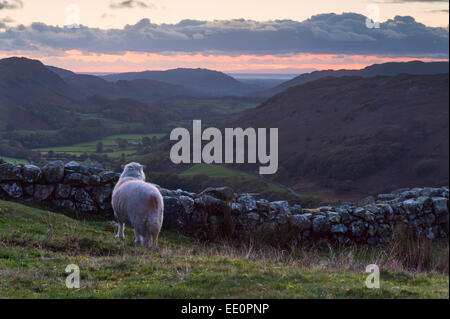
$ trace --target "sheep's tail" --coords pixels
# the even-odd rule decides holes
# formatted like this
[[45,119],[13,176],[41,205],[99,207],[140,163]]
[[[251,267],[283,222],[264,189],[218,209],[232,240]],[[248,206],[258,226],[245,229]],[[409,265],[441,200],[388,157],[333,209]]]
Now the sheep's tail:
[[147,226],[151,231],[155,232],[159,232],[159,230],[162,225],[162,216],[161,212],[163,209],[162,204],[163,206],[163,203],[157,195],[153,194],[151,194],[148,198],[147,202],[147,206],[149,210],[150,213],[145,216],[147,216],[146,220]]
[[159,203],[158,199],[155,195],[151,194],[148,198],[148,202],[147,203],[149,208],[152,213],[157,213],[159,209]]

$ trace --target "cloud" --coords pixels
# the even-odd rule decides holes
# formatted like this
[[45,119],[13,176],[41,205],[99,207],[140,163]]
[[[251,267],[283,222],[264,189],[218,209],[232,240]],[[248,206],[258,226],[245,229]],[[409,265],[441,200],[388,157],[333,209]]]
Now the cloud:
[[5,9],[19,9],[23,7],[23,3],[22,0],[1,0],[0,3],[0,10]]
[[147,1],[131,0],[115,0],[110,4],[110,8],[115,9],[137,8],[155,8],[154,4],[151,3]]
[[350,54],[400,56],[410,56],[448,58],[449,33],[447,28],[429,27],[417,22],[410,16],[399,16],[381,23],[379,29],[370,29],[366,27],[366,16],[354,13],[334,14],[316,15],[304,21],[280,20],[262,22],[241,19],[208,21],[184,20],[176,24],[153,24],[148,19],[144,19],[133,25],[127,25],[121,29],[101,29],[82,26],[78,30],[38,23],[26,26],[9,27],[6,32],[0,33],[0,46],[3,50],[20,50],[22,45],[28,48],[62,50],[80,50],[86,53],[109,54],[120,54],[124,52],[145,52],[149,53],[180,52],[194,53],[199,52],[218,54],[226,53],[230,55],[249,54],[257,55],[310,53],[317,54]]

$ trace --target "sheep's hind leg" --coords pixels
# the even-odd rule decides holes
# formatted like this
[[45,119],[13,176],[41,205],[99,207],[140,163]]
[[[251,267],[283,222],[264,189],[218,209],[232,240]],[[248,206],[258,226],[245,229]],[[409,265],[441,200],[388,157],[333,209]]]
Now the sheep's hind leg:
[[139,246],[145,247],[146,243],[146,238],[145,234],[146,234],[145,226],[143,225],[136,225],[135,230],[134,228],[135,234],[135,244],[136,246],[141,245]]
[[125,223],[123,223],[119,222],[119,224],[117,234],[115,237],[115,238],[120,239],[124,239],[125,237],[124,233],[125,229]]

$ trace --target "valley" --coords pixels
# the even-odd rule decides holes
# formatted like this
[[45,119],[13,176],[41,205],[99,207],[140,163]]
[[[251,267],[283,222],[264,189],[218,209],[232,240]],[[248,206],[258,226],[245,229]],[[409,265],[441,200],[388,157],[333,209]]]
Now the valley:
[[[390,189],[419,185],[448,185],[448,117],[448,62],[431,63],[413,62],[375,65],[359,70],[317,71],[303,74],[291,80],[239,80],[220,72],[203,69],[180,69],[113,74],[101,76],[87,75],[45,65],[38,61],[21,58],[0,59],[0,158],[9,162],[42,164],[50,160],[58,159],[100,163],[105,167],[118,171],[125,162],[138,161],[148,166],[148,177],[167,187],[197,190],[203,187],[229,185],[242,192],[258,192],[273,200],[285,199],[307,205],[346,199],[355,199]],[[191,127],[194,119],[202,120],[203,127],[279,127],[280,167],[276,175],[261,178],[254,166],[245,164],[223,165],[189,164],[173,165],[169,158],[171,143],[167,136],[174,127]]]

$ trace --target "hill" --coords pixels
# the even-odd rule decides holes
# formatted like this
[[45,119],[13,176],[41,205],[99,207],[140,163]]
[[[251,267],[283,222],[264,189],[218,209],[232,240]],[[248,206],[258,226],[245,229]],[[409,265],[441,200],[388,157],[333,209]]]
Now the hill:
[[268,90],[258,92],[257,95],[268,96],[272,96],[285,90],[291,87],[328,77],[357,76],[365,77],[384,76],[395,76],[403,73],[408,74],[414,74],[418,75],[423,74],[434,74],[449,73],[449,62],[432,62],[412,61],[410,62],[391,62],[380,64],[375,64],[360,70],[330,70],[316,71],[303,74],[291,80],[287,81]]
[[178,96],[202,96],[202,94],[196,91],[187,89],[181,86],[155,80],[136,79],[132,80],[120,80],[116,82],[109,82],[98,76],[82,74],[77,74],[67,70],[49,67],[50,70],[54,70],[57,74],[61,75],[62,79],[80,96],[86,97],[94,95],[99,95],[111,98],[126,98],[135,99],[144,102],[153,102],[161,99],[165,99]]
[[249,111],[233,125],[237,127],[273,127],[279,129],[279,148],[280,168],[275,178],[299,191],[311,187],[354,192],[363,189],[369,192],[381,192],[389,188],[407,187],[409,185],[425,185],[448,184],[449,142],[449,107],[448,74],[430,75],[408,75],[404,74],[393,77],[374,77],[370,78],[354,77],[326,78],[293,87],[269,99],[258,107]]
[[[108,82],[101,78],[94,76],[77,74],[70,71],[58,68],[45,66],[40,61],[14,57],[0,60],[0,121],[0,131],[8,125],[15,129],[36,130],[47,130],[71,127],[76,124],[80,123],[80,116],[84,118],[86,114],[94,114],[99,111],[98,116],[130,122],[130,116],[134,117],[139,122],[143,122],[150,118],[160,122],[161,118],[168,118],[174,114],[170,111],[165,112],[162,108],[147,103],[178,96],[199,94],[182,87],[158,81],[146,80],[119,81],[115,83]],[[109,110],[114,109],[114,113],[110,111],[105,115],[105,104],[107,100],[117,102],[109,102]],[[124,114],[125,110],[129,114],[123,117],[116,115],[119,113]],[[99,106],[99,100],[103,100],[101,109]],[[136,116],[140,112],[142,116]]]
[[[348,249],[301,250],[289,252],[282,252],[272,247],[257,247],[243,243],[227,243],[217,244],[200,242],[163,230],[160,238],[160,250],[154,251],[134,247],[132,229],[126,228],[126,241],[122,242],[114,239],[115,226],[103,221],[78,221],[62,215],[10,202],[0,201],[0,264],[1,298],[448,298],[448,274],[439,270],[428,273],[400,269],[397,260],[378,248]],[[368,274],[364,272],[365,266],[372,263],[380,264],[382,283],[381,289],[368,289],[363,286]],[[65,269],[68,264],[76,264],[80,269],[80,289],[68,289],[65,285],[66,276]],[[442,260],[449,243],[433,248],[435,260]]]
[[53,126],[56,121],[63,124],[70,120],[65,111],[68,109],[75,109],[80,106],[81,100],[65,81],[61,79],[58,75],[46,68],[40,61],[23,58],[9,58],[0,60],[0,114],[2,115],[0,119],[0,125],[7,123],[15,127],[24,128],[47,129]]
[[199,69],[178,68],[164,71],[150,71],[122,73],[107,75],[103,76],[104,79],[111,82],[122,80],[132,80],[141,79],[161,81],[175,85],[179,85],[183,87],[210,95],[218,96],[225,95],[241,95],[250,92],[253,87],[245,84],[237,80],[232,77],[221,72],[205,69],[197,68]]

